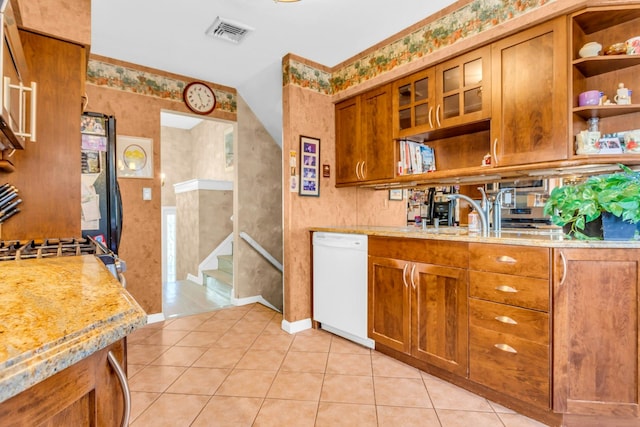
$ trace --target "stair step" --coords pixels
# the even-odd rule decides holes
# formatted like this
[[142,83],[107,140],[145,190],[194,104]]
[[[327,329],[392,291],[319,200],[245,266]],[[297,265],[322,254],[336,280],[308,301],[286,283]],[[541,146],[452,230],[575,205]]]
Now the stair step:
[[202,273],[205,277],[204,278],[206,284],[207,276],[215,280],[223,283],[230,286],[233,286],[233,275],[229,272],[217,269],[218,270],[203,270]]
[[217,256],[218,262],[218,270],[224,271],[233,274],[233,255],[219,255]]

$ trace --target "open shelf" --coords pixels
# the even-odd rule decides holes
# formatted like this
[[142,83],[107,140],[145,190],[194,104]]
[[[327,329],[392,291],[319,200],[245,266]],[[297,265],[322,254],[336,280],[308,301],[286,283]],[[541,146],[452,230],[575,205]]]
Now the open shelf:
[[630,67],[640,65],[640,55],[625,55],[610,55],[593,57],[581,58],[573,61],[573,66],[581,72],[586,77],[590,77]]

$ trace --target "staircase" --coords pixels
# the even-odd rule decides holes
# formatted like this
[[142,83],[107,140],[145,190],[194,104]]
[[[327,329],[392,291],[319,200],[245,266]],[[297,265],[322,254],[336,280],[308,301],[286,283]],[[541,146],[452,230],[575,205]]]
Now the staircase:
[[218,255],[218,268],[210,270],[203,270],[204,286],[208,289],[214,292],[214,298],[222,305],[229,305],[231,299],[233,286],[233,255]]

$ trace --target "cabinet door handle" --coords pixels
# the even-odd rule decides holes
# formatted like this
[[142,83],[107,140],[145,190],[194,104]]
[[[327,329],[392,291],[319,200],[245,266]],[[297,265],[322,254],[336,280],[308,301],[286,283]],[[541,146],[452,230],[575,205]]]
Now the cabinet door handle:
[[366,179],[366,170],[365,165],[366,167],[366,161],[362,161],[361,166],[361,179],[364,180]]
[[416,285],[414,279],[414,273],[417,265],[413,264],[410,275],[411,283],[412,286],[414,290],[416,289]]
[[124,404],[122,421],[121,423],[121,427],[127,427],[129,424],[131,405],[131,396],[129,387],[126,376],[116,357],[112,351],[109,351],[107,357],[109,363],[114,370],[122,388]]
[[433,110],[433,106],[430,106],[429,109],[428,115],[429,125],[432,130],[434,128],[433,124],[432,115]]
[[560,252],[560,256],[562,263],[563,270],[561,278],[559,285],[562,286],[563,286],[566,278],[567,270],[567,263],[566,258],[563,253],[564,252]]
[[517,289],[510,286],[502,285],[495,287],[495,290],[502,292],[509,293],[515,293],[519,292]]
[[355,171],[356,179],[359,180],[360,180],[358,169],[360,162],[357,162],[355,166]]
[[507,344],[499,343],[500,344],[496,344],[493,346],[500,350],[506,352],[516,354],[518,353],[517,350]]
[[495,138],[493,144],[492,148],[493,154],[494,164],[497,166],[499,162],[498,163],[497,148],[498,138]]
[[404,268],[403,269],[403,276],[402,274],[403,282],[405,287],[408,287],[408,284],[406,280],[406,273],[408,268],[408,264],[405,264]]
[[514,264],[518,261],[516,259],[509,256],[504,255],[497,258],[496,259],[497,262],[504,263]]
[[518,322],[511,318],[507,316],[497,316],[496,315],[495,320],[506,324],[517,325],[518,323]]
[[437,127],[439,128],[441,127],[440,114],[441,106],[442,105],[438,104],[436,109],[435,118],[436,116]]

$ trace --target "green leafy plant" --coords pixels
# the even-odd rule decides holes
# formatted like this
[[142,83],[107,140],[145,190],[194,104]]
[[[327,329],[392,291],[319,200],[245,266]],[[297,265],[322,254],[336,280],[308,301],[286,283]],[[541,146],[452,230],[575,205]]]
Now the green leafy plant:
[[640,222],[640,172],[633,171],[629,167],[620,164],[621,172],[609,174],[592,176],[582,182],[553,189],[545,205],[544,210],[545,215],[550,215],[552,223],[562,226],[570,225],[570,234],[579,239],[590,239],[584,232],[586,224],[599,218],[601,214],[607,212],[627,222],[634,223]]

